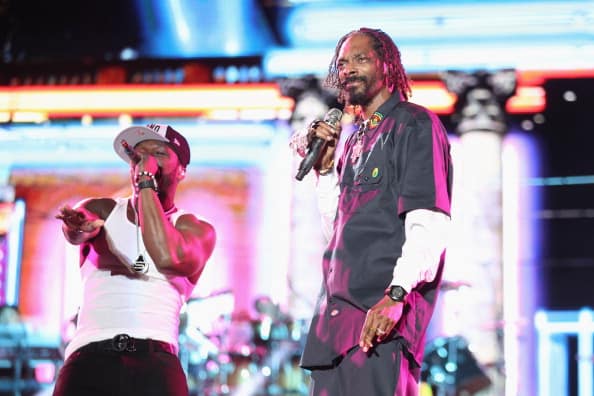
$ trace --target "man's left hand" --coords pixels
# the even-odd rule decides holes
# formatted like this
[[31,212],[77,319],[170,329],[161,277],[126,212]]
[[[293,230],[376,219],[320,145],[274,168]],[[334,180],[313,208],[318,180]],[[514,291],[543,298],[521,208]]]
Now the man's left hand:
[[380,301],[368,310],[365,322],[362,329],[360,337],[359,346],[366,352],[373,347],[374,343],[379,343],[385,339],[392,331],[400,319],[403,313],[404,303],[394,301],[385,295]]

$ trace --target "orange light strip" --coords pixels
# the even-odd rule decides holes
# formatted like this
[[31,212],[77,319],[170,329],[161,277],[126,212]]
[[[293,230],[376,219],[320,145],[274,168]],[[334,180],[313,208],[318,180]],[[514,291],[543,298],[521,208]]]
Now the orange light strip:
[[453,111],[456,99],[456,95],[447,91],[443,82],[437,81],[417,81],[412,83],[412,91],[411,102],[424,106],[439,114],[451,114]]
[[506,102],[506,111],[509,113],[538,113],[544,111],[546,107],[546,97],[544,88],[537,86],[529,87],[531,86],[519,86],[516,90],[516,94]]
[[[435,81],[421,81],[413,83],[413,92],[411,101],[429,108],[438,114],[443,115],[447,115],[453,112],[457,96],[446,89],[443,82]],[[516,91],[516,94],[507,101],[505,110],[509,113],[535,113],[544,111],[546,104],[545,92],[543,88],[539,86],[519,86]]]
[[85,85],[60,87],[52,86],[8,87],[0,88],[0,112],[19,113],[44,113],[50,118],[80,117],[87,114],[96,117],[109,117],[127,114],[134,116],[199,116],[217,110],[235,110],[239,111],[252,110],[272,110],[281,114],[285,114],[294,107],[294,102],[292,98],[282,96],[277,84],[246,84],[242,85],[214,84],[203,85],[127,85],[107,86]]
[[[38,114],[37,119],[72,118],[88,115],[95,117],[117,117],[123,114],[134,116],[189,116],[202,117],[207,119],[225,117],[236,114],[238,118],[247,117],[257,117],[288,119],[295,104],[292,98],[282,96],[278,86],[273,83],[252,84],[136,85],[95,86],[97,85],[4,87],[0,89],[0,119],[8,118],[16,121],[21,114],[27,115]],[[594,69],[565,71],[518,71],[518,92],[505,104],[508,113],[531,113],[543,111],[546,107],[545,92],[540,85],[550,78],[585,78],[594,77]],[[448,91],[441,81],[418,81],[413,84],[413,93],[411,101],[425,106],[442,115],[451,114],[457,97]]]
[[536,71],[532,70],[517,71],[518,85],[521,86],[542,86],[547,79],[565,79],[588,78],[594,78],[594,69],[577,69],[573,70],[540,70]]

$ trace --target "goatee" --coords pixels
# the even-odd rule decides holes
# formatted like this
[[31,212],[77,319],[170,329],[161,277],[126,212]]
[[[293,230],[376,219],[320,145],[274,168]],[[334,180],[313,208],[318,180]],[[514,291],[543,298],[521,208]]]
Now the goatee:
[[[365,106],[369,103],[371,99],[368,94],[368,90],[369,86],[368,81],[363,77],[348,78],[343,84],[343,96],[346,100],[346,102],[352,105],[356,105]],[[361,85],[348,88],[344,87],[350,83],[356,81],[361,82]]]
[[348,103],[352,105],[358,105],[364,107],[370,103],[370,98],[365,90],[361,91],[351,90],[345,90],[344,95]]

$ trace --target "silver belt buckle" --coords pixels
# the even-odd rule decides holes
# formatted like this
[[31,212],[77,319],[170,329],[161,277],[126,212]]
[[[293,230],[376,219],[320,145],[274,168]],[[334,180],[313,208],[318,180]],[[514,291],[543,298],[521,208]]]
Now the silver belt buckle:
[[115,351],[120,352],[126,351],[131,352],[136,351],[133,338],[126,334],[119,334],[114,336],[112,340],[112,346]]

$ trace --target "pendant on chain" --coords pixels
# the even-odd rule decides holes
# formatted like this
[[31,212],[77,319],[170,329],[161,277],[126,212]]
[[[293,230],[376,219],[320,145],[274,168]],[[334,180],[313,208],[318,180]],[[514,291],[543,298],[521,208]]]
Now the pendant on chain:
[[363,148],[362,136],[357,136],[357,138],[352,150],[351,155],[351,161],[354,165],[357,161],[361,155]]
[[363,138],[368,128],[368,122],[364,121],[360,126],[358,131],[356,133],[356,141],[353,147],[351,154],[351,161],[354,165],[362,154],[363,148]]
[[148,270],[148,263],[146,263],[142,254],[139,254],[138,258],[136,260],[132,265],[132,269],[137,272],[140,273],[146,273]]

